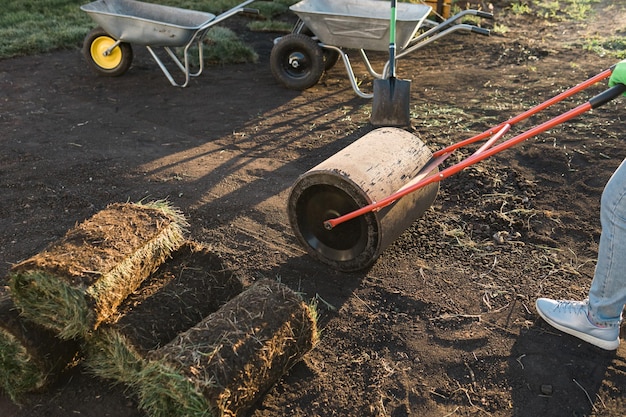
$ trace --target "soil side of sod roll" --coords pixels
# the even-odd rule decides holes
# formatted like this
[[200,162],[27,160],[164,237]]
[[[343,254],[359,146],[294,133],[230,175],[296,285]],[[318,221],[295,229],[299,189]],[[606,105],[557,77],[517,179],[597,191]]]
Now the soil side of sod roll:
[[113,316],[122,301],[138,288],[146,277],[155,270],[173,251],[182,245],[187,224],[182,214],[165,202],[148,203],[114,203],[68,231],[64,237],[53,243],[44,251],[12,267],[9,273],[9,284],[16,304],[27,318],[58,333],[59,337],[66,339],[83,337]]
[[72,366],[78,356],[79,347],[77,342],[61,340],[51,331],[21,318],[18,310],[11,299],[8,291],[0,287],[0,391],[4,391],[14,402],[19,403],[24,394],[42,390],[57,379],[63,371]]
[[318,334],[315,310],[305,303],[299,295],[284,285],[271,280],[263,280],[254,284],[222,307],[163,347],[152,352],[147,356],[150,361],[138,377],[136,385],[140,399],[140,407],[156,417],[176,416],[241,416],[274,384],[317,343]]
[[184,332],[210,314],[215,312],[228,301],[243,291],[243,283],[232,271],[227,269],[219,256],[208,247],[198,242],[188,241],[177,250],[153,273],[145,280],[139,289],[132,294],[122,303],[114,322],[105,324],[92,333],[84,342],[85,364],[90,371],[100,377],[131,385],[135,383],[135,375],[146,366],[145,356],[149,351],[157,349],[172,341],[180,333]]

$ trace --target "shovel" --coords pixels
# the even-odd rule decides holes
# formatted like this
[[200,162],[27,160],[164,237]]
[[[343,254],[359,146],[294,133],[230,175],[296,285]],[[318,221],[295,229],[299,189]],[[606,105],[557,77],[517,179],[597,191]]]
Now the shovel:
[[410,80],[397,79],[395,76],[395,70],[396,48],[395,42],[396,34],[396,0],[391,0],[390,37],[389,54],[388,79],[374,79],[373,90],[373,96],[372,113],[370,119],[370,123],[375,126],[408,126],[410,123],[410,116],[409,111],[410,103]]

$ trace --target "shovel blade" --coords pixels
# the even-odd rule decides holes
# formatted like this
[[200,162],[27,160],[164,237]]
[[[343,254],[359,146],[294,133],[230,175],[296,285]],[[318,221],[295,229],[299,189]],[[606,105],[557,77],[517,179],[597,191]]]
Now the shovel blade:
[[381,127],[387,126],[402,127],[410,125],[410,80],[398,79],[394,77],[387,79],[378,79],[374,80],[373,89],[373,96],[372,111],[370,119],[370,123],[374,126]]

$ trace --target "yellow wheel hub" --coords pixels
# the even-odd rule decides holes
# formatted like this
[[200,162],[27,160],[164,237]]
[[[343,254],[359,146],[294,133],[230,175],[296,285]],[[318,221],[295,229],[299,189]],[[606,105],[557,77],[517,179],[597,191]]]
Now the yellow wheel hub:
[[96,64],[101,67],[108,70],[116,68],[122,62],[122,49],[116,46],[107,56],[106,51],[114,45],[116,41],[110,37],[104,36],[100,36],[93,41],[90,48],[91,57]]

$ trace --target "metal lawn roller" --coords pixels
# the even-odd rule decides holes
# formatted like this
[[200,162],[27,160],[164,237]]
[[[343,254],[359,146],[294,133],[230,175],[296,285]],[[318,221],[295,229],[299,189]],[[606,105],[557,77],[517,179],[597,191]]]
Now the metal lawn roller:
[[[358,50],[369,74],[375,79],[386,78],[388,60],[380,73],[374,69],[365,51],[387,51],[389,47],[390,20],[389,15],[389,2],[376,0],[303,0],[289,7],[300,18],[291,33],[275,40],[270,57],[271,71],[275,78],[287,88],[298,90],[303,90],[311,87],[319,81],[324,71],[333,67],[340,56],[343,61],[352,87],[358,96],[365,98],[373,98],[373,93],[363,92],[359,86],[348,56],[345,50],[349,49]],[[414,51],[456,31],[468,31],[489,36],[490,30],[472,25],[455,23],[464,16],[469,15],[492,19],[493,14],[475,10],[465,10],[438,24],[427,19],[432,10],[429,5],[400,2],[397,6],[396,39],[397,54],[395,59],[401,59]],[[416,36],[423,25],[431,28]]]
[[[291,188],[287,207],[290,224],[297,239],[311,256],[335,269],[348,272],[361,270],[370,267],[387,247],[430,207],[436,197],[440,181],[474,164],[614,99],[626,90],[626,86],[619,84],[592,98],[587,102],[509,139],[497,143],[513,125],[568,97],[573,95],[610,76],[614,66],[588,80],[482,133],[432,153],[416,136],[402,129],[389,127],[375,129],[299,177]],[[439,167],[455,150],[480,141],[485,141],[472,155],[440,171]]]
[[[203,57],[202,40],[211,27],[238,13],[259,13],[256,9],[244,8],[255,0],[248,0],[217,16],[213,14],[132,0],[97,0],[79,7],[85,12],[99,25],[86,36],[83,45],[83,53],[89,65],[96,73],[106,76],[118,76],[124,74],[130,67],[133,57],[131,43],[145,46],[173,86],[186,87],[191,77],[199,76],[203,70]],[[184,81],[180,83],[176,81],[161,59],[156,54],[154,48],[162,47],[184,75]],[[199,67],[195,72],[191,71],[188,54],[190,47],[195,44],[198,48]],[[184,47],[182,62],[171,48]]]

